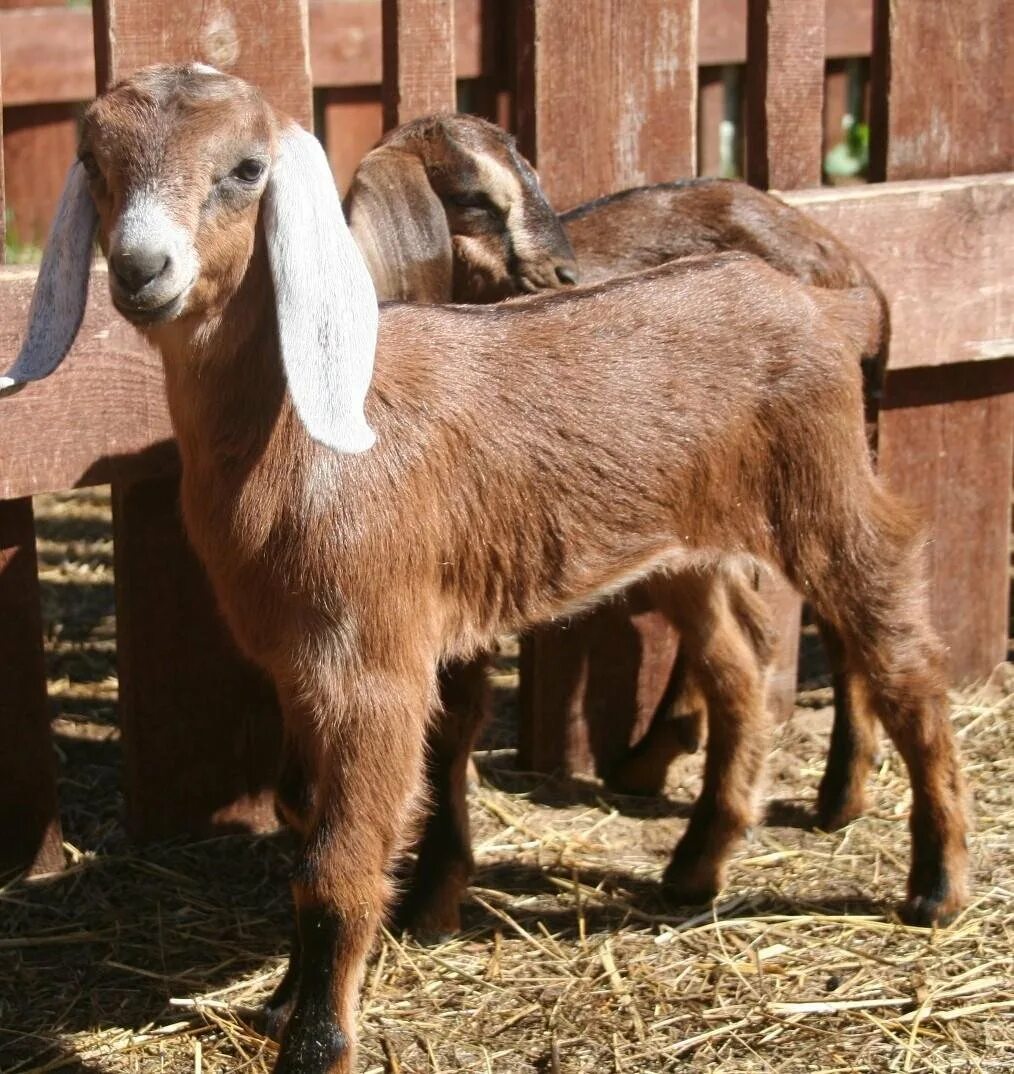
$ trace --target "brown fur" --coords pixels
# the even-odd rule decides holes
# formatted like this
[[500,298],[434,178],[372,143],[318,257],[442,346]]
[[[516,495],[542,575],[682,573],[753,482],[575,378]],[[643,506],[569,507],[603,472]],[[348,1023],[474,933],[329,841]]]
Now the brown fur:
[[[684,586],[671,611],[685,635],[707,703],[710,735],[704,791],[666,877],[677,899],[708,895],[721,880],[724,855],[747,822],[764,743],[763,668],[728,596],[745,558],[770,561],[807,594],[841,640],[850,675],[903,753],[913,780],[913,858],[907,912],[921,922],[947,918],[965,903],[964,819],[938,642],[928,627],[919,534],[873,476],[863,434],[858,354],[880,316],[874,297],[809,289],[750,256],[698,258],[575,293],[527,300],[509,308],[383,306],[368,416],[379,442],[364,455],[339,455],[308,438],[286,391],[257,201],[208,208],[208,187],[193,161],[233,159],[228,142],[241,129],[262,150],[277,122],[265,105],[233,79],[156,68],[111,91],[88,110],[83,138],[105,180],[94,185],[107,247],[116,194],[150,171],[215,267],[181,318],[145,330],[163,354],[168,400],[183,462],[182,501],[187,528],[240,646],[273,675],[290,737],[313,789],[293,885],[301,943],[298,989],[276,1068],[284,1074],[351,1071],[354,1057],[355,1006],[365,958],[390,895],[388,875],[422,796],[425,731],[436,702],[440,660],[468,657],[498,633],[570,613],[652,571],[666,570]],[[208,83],[223,99],[200,99]]]

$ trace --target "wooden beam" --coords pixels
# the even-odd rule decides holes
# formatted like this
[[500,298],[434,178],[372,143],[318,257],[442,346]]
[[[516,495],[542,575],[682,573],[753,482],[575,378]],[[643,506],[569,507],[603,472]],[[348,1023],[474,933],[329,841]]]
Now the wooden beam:
[[1014,173],[987,176],[891,183],[784,193],[785,200],[807,211],[859,252],[890,300],[892,328],[890,370],[985,361],[1014,353],[1014,246],[1008,237],[1014,233]]
[[[748,0],[747,9],[746,136],[746,175],[749,182],[762,188],[773,186],[792,188],[820,186],[822,170],[826,0]],[[770,705],[778,717],[786,719],[794,712],[802,609],[801,599],[784,579],[766,574],[759,583],[776,625],[779,643],[769,684]]]
[[821,180],[823,91],[824,85],[825,41],[824,30],[825,0],[748,0],[747,121],[746,176],[749,182],[762,188],[775,187],[787,189],[819,185]]
[[[56,374],[0,402],[0,498],[13,498],[107,482],[121,478],[175,472],[176,457],[164,396],[161,360],[111,306],[105,264],[95,264],[84,320],[72,351]],[[0,363],[5,369],[16,357],[24,332],[29,304],[35,286],[36,268],[29,266],[8,266],[0,270]]]
[[442,111],[454,111],[456,107],[454,36],[455,10],[454,0],[382,0],[384,129],[389,129],[424,115]]

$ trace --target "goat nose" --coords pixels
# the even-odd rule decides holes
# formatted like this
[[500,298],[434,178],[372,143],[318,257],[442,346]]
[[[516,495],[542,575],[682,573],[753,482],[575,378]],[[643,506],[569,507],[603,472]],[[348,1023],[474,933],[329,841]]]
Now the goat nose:
[[113,253],[109,260],[113,273],[126,292],[136,293],[167,270],[170,264],[170,258],[164,250],[139,248],[125,251],[120,250]]
[[567,266],[557,266],[555,271],[558,279],[561,283],[569,285],[575,285],[578,281],[578,276],[576,270]]

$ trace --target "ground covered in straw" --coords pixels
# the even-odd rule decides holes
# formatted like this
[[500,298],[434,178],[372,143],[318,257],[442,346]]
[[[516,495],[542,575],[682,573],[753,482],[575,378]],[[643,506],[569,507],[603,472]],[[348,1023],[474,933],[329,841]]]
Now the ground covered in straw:
[[[365,986],[361,1071],[527,1074],[693,1071],[758,1072],[1005,1071],[1014,1069],[1014,887],[1014,762],[1009,744],[1014,710],[1014,669],[1006,665],[986,687],[956,697],[955,720],[974,797],[974,904],[950,930],[903,929],[890,914],[903,889],[908,801],[898,758],[886,749],[867,817],[834,835],[808,831],[809,811],[827,742],[829,694],[819,687],[804,694],[795,718],[781,731],[771,756],[768,817],[736,855],[726,893],[694,916],[672,913],[657,897],[656,880],[683,825],[699,778],[700,758],[688,758],[675,769],[666,798],[646,802],[608,794],[593,783],[563,785],[514,770],[508,720],[477,761],[482,778],[471,799],[479,868],[466,909],[466,932],[455,942],[429,949],[386,934],[371,963]],[[275,1049],[250,1027],[250,1012],[280,978],[289,923],[284,881],[292,849],[285,835],[133,849],[120,828],[109,503],[96,492],[40,501],[40,552],[69,869],[55,877],[0,886],[0,1070],[7,1074],[65,1070],[178,1074],[269,1070]],[[496,683],[504,712],[512,703],[513,669],[507,652]]]

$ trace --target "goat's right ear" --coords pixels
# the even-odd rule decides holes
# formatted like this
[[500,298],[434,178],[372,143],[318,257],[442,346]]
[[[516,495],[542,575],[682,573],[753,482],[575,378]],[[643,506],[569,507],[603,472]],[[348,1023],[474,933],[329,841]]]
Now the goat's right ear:
[[0,376],[0,396],[14,393],[31,381],[46,377],[59,366],[76,338],[86,307],[94,241],[97,224],[97,213],[89,190],[87,174],[81,162],[75,162],[69,173],[45,247],[28,316],[27,332],[18,356],[6,375]]
[[345,200],[345,209],[351,231],[363,253],[379,293],[386,300],[440,303],[452,301],[453,279],[453,256],[450,232],[444,207],[434,192],[422,161],[412,152],[393,146],[382,145],[368,154],[357,168]]
[[378,303],[369,272],[347,226],[326,155],[315,137],[294,123],[280,131],[278,152],[264,194],[264,228],[275,294],[279,346],[289,390],[296,412],[311,437],[339,452],[354,453],[368,450],[376,440],[363,411],[371,380],[378,328]]

